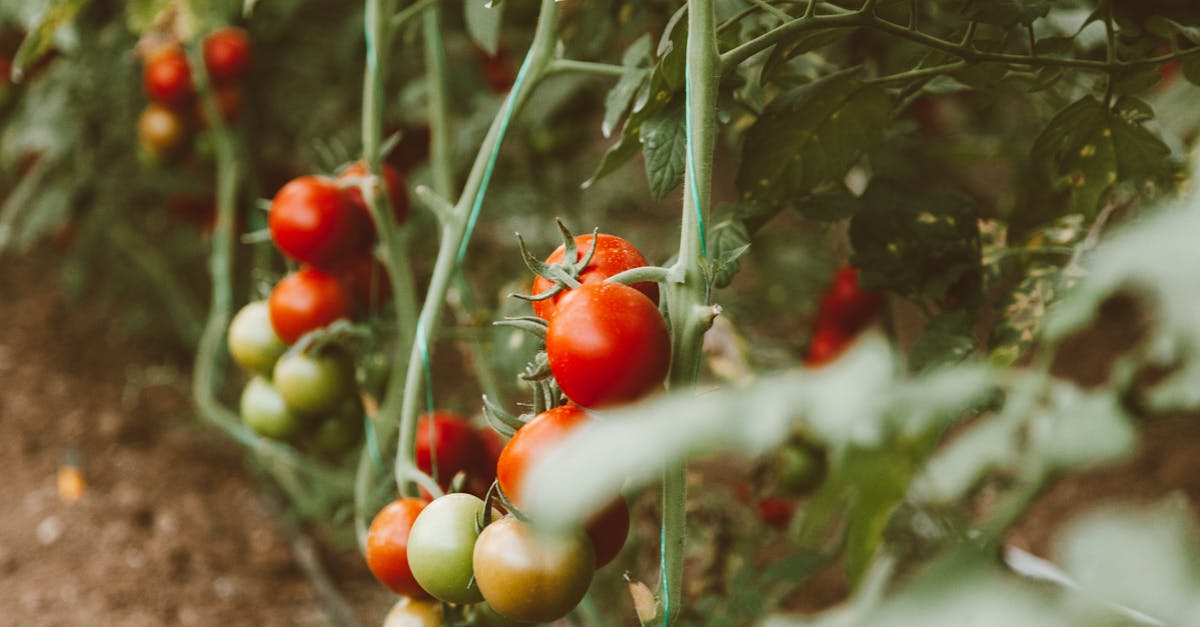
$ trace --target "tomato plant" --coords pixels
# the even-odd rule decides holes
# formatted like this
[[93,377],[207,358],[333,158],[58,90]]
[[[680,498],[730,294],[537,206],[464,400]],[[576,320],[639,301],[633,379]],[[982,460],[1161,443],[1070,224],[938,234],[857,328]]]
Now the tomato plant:
[[384,618],[383,627],[441,627],[445,626],[441,604],[435,601],[431,601],[404,597],[395,603]]
[[206,71],[215,83],[221,84],[241,78],[247,69],[250,62],[250,41],[246,31],[235,27],[227,27],[216,30],[205,37],[203,44],[203,57]]
[[231,356],[238,365],[248,370],[262,374],[270,374],[273,370],[276,362],[286,350],[286,346],[275,333],[270,320],[270,310],[267,301],[254,301],[244,306],[234,317],[230,324],[227,334],[228,349]]
[[534,623],[552,621],[563,617],[575,607],[587,592],[594,573],[594,555],[590,544],[582,533],[553,534],[536,528],[511,516],[489,524],[479,535],[473,550],[473,565],[476,583],[486,603],[501,615],[515,620]]
[[271,325],[278,337],[286,344],[292,344],[306,333],[325,326],[337,320],[351,317],[353,312],[353,302],[345,286],[336,277],[314,268],[301,268],[283,278],[274,288],[268,301]]
[[463,493],[452,493],[435,499],[421,511],[413,523],[409,533],[407,551],[409,567],[418,584],[433,597],[451,603],[476,603],[483,599],[475,582],[472,556],[479,533],[476,526],[484,511],[484,502],[477,497]]
[[425,499],[409,498],[400,498],[385,506],[372,520],[366,540],[366,559],[368,567],[377,579],[395,593],[419,599],[428,595],[415,579],[408,563],[408,544],[413,523],[428,503]]
[[[569,264],[576,264],[592,255],[589,261],[577,274],[577,279],[581,284],[597,283],[628,270],[649,265],[639,250],[626,240],[617,236],[602,233],[597,235],[581,235],[574,238],[578,258],[570,260]],[[566,292],[559,291],[549,298],[532,301],[535,315],[548,321],[554,316],[558,303]],[[647,296],[654,304],[658,304],[659,292],[657,284],[652,282],[636,282],[633,287]],[[546,293],[555,287],[555,283],[546,277],[537,276],[532,283],[532,294],[537,295]],[[545,259],[546,264],[564,264],[566,251],[565,244],[560,246]],[[597,245],[595,253],[591,253],[593,242]]]
[[190,131],[187,121],[175,110],[156,103],[149,103],[139,116],[137,130],[139,143],[146,152],[154,157],[165,158],[177,153],[190,139]]
[[[382,179],[396,224],[403,224],[407,218],[409,211],[409,202],[406,184],[400,172],[390,165],[385,163],[382,167]],[[368,172],[364,163],[360,161],[352,164],[341,173],[338,180],[347,186],[345,192],[349,200],[350,205],[361,214],[360,219],[369,225],[372,240],[374,236],[374,225],[367,208],[365,199],[357,184],[357,180],[367,176]]]
[[327,267],[363,249],[366,226],[358,213],[350,210],[345,194],[333,180],[314,176],[302,176],[287,183],[278,191],[272,201],[268,221],[271,237],[280,250],[297,261],[319,267]]
[[255,376],[248,382],[243,390],[240,401],[240,412],[243,422],[256,432],[269,438],[282,439],[290,437],[299,431],[303,423],[302,419],[289,409],[283,398],[270,381],[260,376]]
[[[522,487],[529,467],[548,450],[589,419],[587,413],[572,403],[550,409],[536,416],[519,429],[500,452],[495,471],[500,488],[511,501],[519,506],[523,502]],[[595,568],[601,568],[611,562],[621,551],[628,535],[630,523],[628,507],[623,497],[618,495],[613,502],[586,523],[586,532],[594,548]]]
[[346,357],[337,351],[328,351],[322,354],[304,353],[294,353],[285,355],[276,362],[273,371],[273,382],[280,395],[291,410],[303,414],[319,414],[333,411],[339,407],[351,393],[355,385],[353,368]]
[[176,46],[166,46],[150,55],[146,60],[143,75],[143,84],[146,94],[152,101],[170,107],[178,107],[193,96],[193,87],[190,68],[182,50]]
[[457,473],[473,469],[483,452],[482,444],[474,429],[466,419],[450,412],[440,411],[422,417],[417,425],[415,458],[418,468],[432,476],[444,485],[448,485]]
[[654,303],[642,293],[629,286],[604,282],[584,285],[567,293],[558,303],[555,315],[549,322],[546,334],[546,351],[550,368],[564,394],[573,401],[586,407],[599,407],[635,400],[661,387],[667,375],[670,362],[670,340],[665,322]]

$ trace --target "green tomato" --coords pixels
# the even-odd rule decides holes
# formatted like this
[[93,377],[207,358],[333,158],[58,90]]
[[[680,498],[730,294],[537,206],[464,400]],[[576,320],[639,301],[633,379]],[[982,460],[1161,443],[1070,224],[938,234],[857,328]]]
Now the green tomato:
[[302,423],[301,419],[290,410],[279,393],[269,381],[260,376],[255,376],[246,384],[240,399],[240,412],[243,422],[256,432],[264,436],[276,439],[285,439],[295,434],[299,429]]
[[321,414],[335,411],[352,393],[355,385],[353,369],[341,353],[329,352],[321,355],[300,353],[286,355],[278,360],[274,369],[274,383],[289,408],[298,413],[307,414]]
[[434,500],[424,509],[413,523],[408,539],[408,560],[413,576],[424,590],[440,600],[459,604],[476,603],[484,599],[473,580],[472,558],[478,533],[475,523],[483,512],[484,504],[481,499],[467,493],[451,493]]
[[356,443],[363,434],[364,430],[362,405],[358,398],[351,396],[345,400],[336,413],[321,420],[313,430],[310,440],[313,450],[320,454],[333,456],[343,453]]
[[285,352],[287,347],[276,335],[270,321],[268,305],[266,301],[254,301],[243,307],[234,317],[228,329],[227,339],[230,355],[239,366],[255,373],[270,376],[277,360]]
[[501,615],[514,620],[529,622],[548,622],[560,619],[570,613],[586,594],[595,572],[595,553],[586,535],[582,532],[552,533],[537,529],[532,524],[510,517],[496,521],[483,530],[475,544],[473,558],[475,581],[487,604]]

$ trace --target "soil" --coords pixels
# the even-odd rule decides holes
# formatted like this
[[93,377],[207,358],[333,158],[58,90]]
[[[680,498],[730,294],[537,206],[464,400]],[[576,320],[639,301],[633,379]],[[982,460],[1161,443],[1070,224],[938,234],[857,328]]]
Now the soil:
[[[124,625],[330,625],[324,605],[294,557],[295,535],[285,533],[272,500],[245,467],[241,450],[195,422],[187,396],[188,356],[111,334],[111,313],[90,303],[85,308],[68,302],[53,279],[56,265],[47,252],[19,257],[8,257],[0,276],[0,400],[0,507],[0,625],[41,626]],[[379,625],[391,596],[376,583],[353,551],[326,549],[321,556],[327,570],[363,625]],[[87,488],[74,503],[60,495],[59,474],[65,465],[78,465]]]
[[[331,625],[327,607],[297,559],[297,535],[280,522],[280,508],[266,488],[247,471],[241,449],[195,422],[188,399],[188,355],[111,333],[111,309],[71,304],[58,288],[50,251],[7,259],[0,276],[0,380],[0,507],[0,626],[83,625]],[[1193,505],[1200,502],[1200,420],[1189,416],[1146,420],[1140,453],[1122,465],[1063,478],[1050,487],[1014,530],[1009,540],[1040,555],[1051,556],[1054,531],[1064,522],[1102,502],[1151,500],[1182,492]],[[379,625],[393,597],[373,580],[354,551],[319,542],[321,563],[361,624]],[[795,609],[814,611],[845,596],[844,582],[833,569],[811,581]],[[75,502],[61,492],[59,474],[70,464],[78,465],[87,487]],[[1079,363],[1096,364],[1093,354]],[[1087,386],[1089,374],[1076,377]],[[1128,337],[1113,342],[1125,347]]]

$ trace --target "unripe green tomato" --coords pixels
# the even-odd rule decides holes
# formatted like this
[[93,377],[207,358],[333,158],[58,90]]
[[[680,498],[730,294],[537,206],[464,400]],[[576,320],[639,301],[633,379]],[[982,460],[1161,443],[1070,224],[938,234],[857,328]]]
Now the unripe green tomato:
[[302,423],[301,419],[288,408],[282,397],[272,384],[262,376],[255,376],[246,384],[240,399],[240,411],[243,422],[256,432],[264,436],[276,439],[286,439],[298,431]]
[[274,383],[289,408],[298,413],[307,414],[320,414],[334,411],[353,391],[355,385],[353,369],[344,356],[336,352],[329,352],[319,355],[301,353],[286,355],[278,360],[274,369]]
[[595,553],[587,537],[583,532],[552,533],[537,529],[531,524],[511,517],[499,520],[486,527],[480,534],[473,553],[475,581],[486,602],[498,613],[514,620],[530,622],[547,622],[556,620],[570,613],[586,594],[595,572]]
[[317,453],[327,455],[337,455],[346,451],[358,441],[364,431],[362,406],[360,400],[352,395],[346,399],[334,414],[320,420],[313,431],[310,440],[312,447]]
[[436,598],[446,602],[462,604],[475,603],[484,600],[473,580],[472,558],[477,537],[476,521],[481,515],[484,505],[481,499],[467,493],[451,493],[436,499],[424,508],[412,525],[407,548],[409,565],[414,577],[423,589]]
[[804,494],[811,491],[821,484],[826,474],[826,462],[823,450],[805,444],[789,443],[780,450],[776,462],[776,468],[779,487],[784,490],[797,494]]
[[228,348],[232,359],[240,366],[254,373],[270,376],[277,360],[285,352],[287,347],[276,335],[270,322],[268,305],[265,300],[248,303],[235,315],[229,327],[227,335]]
[[385,618],[383,627],[443,627],[444,623],[442,610],[440,602],[429,600],[418,600],[407,597],[401,597],[391,609]]

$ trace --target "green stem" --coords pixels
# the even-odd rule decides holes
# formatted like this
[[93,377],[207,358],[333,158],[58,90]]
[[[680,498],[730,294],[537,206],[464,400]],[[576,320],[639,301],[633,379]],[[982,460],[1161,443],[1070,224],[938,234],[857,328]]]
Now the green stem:
[[402,399],[401,422],[395,469],[397,481],[403,494],[416,494],[411,478],[417,472],[413,459],[418,410],[421,399],[422,369],[429,357],[427,339],[434,336],[440,323],[443,307],[459,257],[459,252],[468,236],[468,224],[471,213],[479,201],[494,163],[495,153],[503,139],[509,120],[527,99],[545,72],[554,54],[558,10],[556,0],[541,0],[541,7],[533,41],[527,54],[523,68],[524,75],[500,108],[477,154],[463,190],[451,213],[444,217],[438,254],[418,322],[418,334],[425,334],[413,343],[406,375]]
[[392,30],[397,29],[406,24],[423,11],[436,5],[441,0],[417,0],[413,4],[394,14],[389,21],[389,25]]
[[426,62],[426,81],[428,90],[431,143],[430,157],[433,190],[443,198],[449,198],[454,189],[452,138],[449,119],[448,73],[446,55],[441,33],[441,9],[437,5],[425,12],[423,27]]
[[548,66],[546,72],[548,74],[572,72],[619,78],[630,69],[625,66],[612,64],[566,59],[555,59]]
[[[693,387],[699,371],[703,335],[711,324],[715,309],[708,305],[708,287],[701,266],[707,255],[704,231],[711,207],[712,167],[717,128],[716,118],[719,59],[716,37],[716,22],[713,0],[690,0],[688,7],[688,32],[686,62],[686,125],[687,129],[685,183],[678,262],[672,270],[673,280],[666,284],[667,303],[672,327],[672,364],[668,384],[672,388]],[[666,468],[663,478],[662,566],[663,625],[668,625],[679,616],[681,607],[686,515],[686,462]]]

